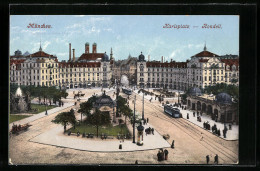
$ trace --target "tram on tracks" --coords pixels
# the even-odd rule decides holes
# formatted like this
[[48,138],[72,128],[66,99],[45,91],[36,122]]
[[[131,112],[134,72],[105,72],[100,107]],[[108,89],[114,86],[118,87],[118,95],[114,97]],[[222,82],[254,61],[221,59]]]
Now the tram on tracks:
[[128,95],[131,95],[132,94],[132,90],[131,89],[123,88],[122,87],[122,92]]
[[174,118],[182,118],[182,115],[179,109],[175,107],[172,106],[172,105],[166,104],[168,105],[164,105],[164,112]]

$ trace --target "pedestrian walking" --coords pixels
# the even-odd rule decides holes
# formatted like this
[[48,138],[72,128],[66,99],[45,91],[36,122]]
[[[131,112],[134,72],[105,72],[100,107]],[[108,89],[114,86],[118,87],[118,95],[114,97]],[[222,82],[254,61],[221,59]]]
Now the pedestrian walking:
[[147,124],[149,122],[149,118],[147,118]]
[[151,131],[154,136],[154,128],[152,128]]
[[214,163],[217,164],[218,164],[218,155],[216,153],[216,156],[214,158]]
[[189,113],[187,113],[187,119],[189,119]]
[[122,149],[122,142],[120,140],[119,149]]
[[201,133],[201,136],[200,141],[204,140],[203,139],[203,133]]
[[210,159],[208,154],[206,157],[206,161],[208,165],[209,163],[209,161]]
[[136,159],[135,164],[138,164],[138,160],[137,161]]
[[195,117],[195,112],[193,112],[193,117]]
[[168,150],[166,148],[164,151],[165,158],[164,156],[165,160],[169,159],[168,158]]
[[232,130],[232,126],[233,125],[229,124],[229,130]]
[[174,141],[173,139],[171,146],[171,148],[174,148]]
[[158,149],[157,157],[158,161],[161,161],[160,149],[159,151]]
[[165,159],[164,156],[164,151],[162,147],[160,150],[161,159],[164,160]]

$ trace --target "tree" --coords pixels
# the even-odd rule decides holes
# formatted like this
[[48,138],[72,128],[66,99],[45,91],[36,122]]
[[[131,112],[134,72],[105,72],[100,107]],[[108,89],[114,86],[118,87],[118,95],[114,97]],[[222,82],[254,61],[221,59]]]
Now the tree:
[[78,112],[81,113],[81,123],[82,121],[82,115],[84,115],[88,117],[91,113],[92,107],[93,109],[93,103],[96,101],[97,97],[95,96],[93,96],[89,98],[87,102],[84,102],[80,104],[80,110],[79,108]]
[[75,117],[73,109],[72,109],[68,112],[63,112],[57,115],[54,119],[55,120],[52,120],[53,123],[60,124],[64,126],[64,133],[66,132],[66,128],[69,123],[75,126],[73,127],[75,128],[76,121],[76,117]]
[[96,109],[94,113],[91,115],[87,117],[87,122],[91,124],[96,126],[97,131],[96,133],[98,138],[98,131],[100,126],[109,124],[110,122],[110,116],[108,114],[104,113],[103,114],[100,110]]
[[181,98],[184,104],[186,104],[187,100],[187,94],[185,93],[181,95]]

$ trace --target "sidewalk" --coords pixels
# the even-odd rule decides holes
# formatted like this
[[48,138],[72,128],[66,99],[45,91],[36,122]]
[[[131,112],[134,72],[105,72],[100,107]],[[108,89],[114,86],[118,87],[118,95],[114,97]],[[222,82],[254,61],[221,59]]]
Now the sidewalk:
[[[82,138],[82,135],[78,137],[74,135],[68,136],[67,134],[63,134],[63,127],[59,125],[59,126],[56,127],[44,133],[37,136],[30,140],[28,141],[44,144],[62,147],[80,150],[86,151],[99,152],[115,152],[124,151],[122,152],[138,151],[149,150],[163,148],[169,148],[170,144],[165,140],[163,138],[155,129],[154,131],[154,135],[151,134],[146,136],[144,131],[143,146],[139,146],[132,142],[132,139],[128,140],[124,140],[124,142],[122,142],[122,149],[119,149],[119,146],[120,140],[116,139],[108,140],[101,140],[101,138],[90,139],[88,138]],[[144,129],[151,127],[152,129],[152,125],[148,124],[144,125]],[[137,142],[137,136],[136,138],[135,142]],[[137,133],[137,128],[136,131]]]
[[48,110],[48,115],[45,115],[45,111],[38,114],[35,114],[30,117],[25,118],[21,120],[19,120],[9,124],[9,130],[13,129],[12,128],[12,125],[15,124],[19,125],[19,124],[21,125],[32,122],[36,120],[47,116],[57,112],[61,110],[65,109],[74,105],[74,103],[63,103],[65,104],[61,107],[58,107]]
[[[223,137],[223,135],[224,123],[216,122],[213,120],[212,120],[210,116],[206,114],[202,114],[201,118],[201,122],[198,122],[197,119],[197,112],[195,112],[195,117],[193,117],[193,111],[187,110],[183,110],[180,108],[179,108],[181,113],[182,113],[184,119],[195,124],[200,127],[203,128],[203,123],[208,121],[208,122],[210,125],[210,130],[207,131],[212,132],[211,128],[215,123],[217,127],[217,129],[220,129],[221,136],[220,137],[226,140],[238,140],[239,138],[239,126],[237,125],[232,125],[232,129],[230,131],[227,123],[226,125],[228,129],[228,130],[226,134],[226,138]],[[187,119],[187,113],[189,113],[189,119]],[[164,106],[159,105],[162,107]]]

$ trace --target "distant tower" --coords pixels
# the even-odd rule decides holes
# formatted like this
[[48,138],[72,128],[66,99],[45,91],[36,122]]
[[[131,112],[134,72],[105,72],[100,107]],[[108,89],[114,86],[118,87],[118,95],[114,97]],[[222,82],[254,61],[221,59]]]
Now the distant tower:
[[93,43],[92,48],[92,53],[97,53],[97,44],[95,43]]
[[89,53],[89,43],[87,41],[85,44],[85,54]]
[[206,46],[206,42],[205,41],[204,50],[205,52],[207,50]]
[[114,59],[113,58],[113,56],[112,47],[111,47],[110,60]]
[[73,62],[75,62],[75,49],[71,49],[73,50]]
[[39,51],[42,51],[41,44],[41,40],[40,42],[40,46]]
[[71,43],[69,43],[69,61],[71,61]]
[[161,63],[163,63],[163,55],[161,58]]

